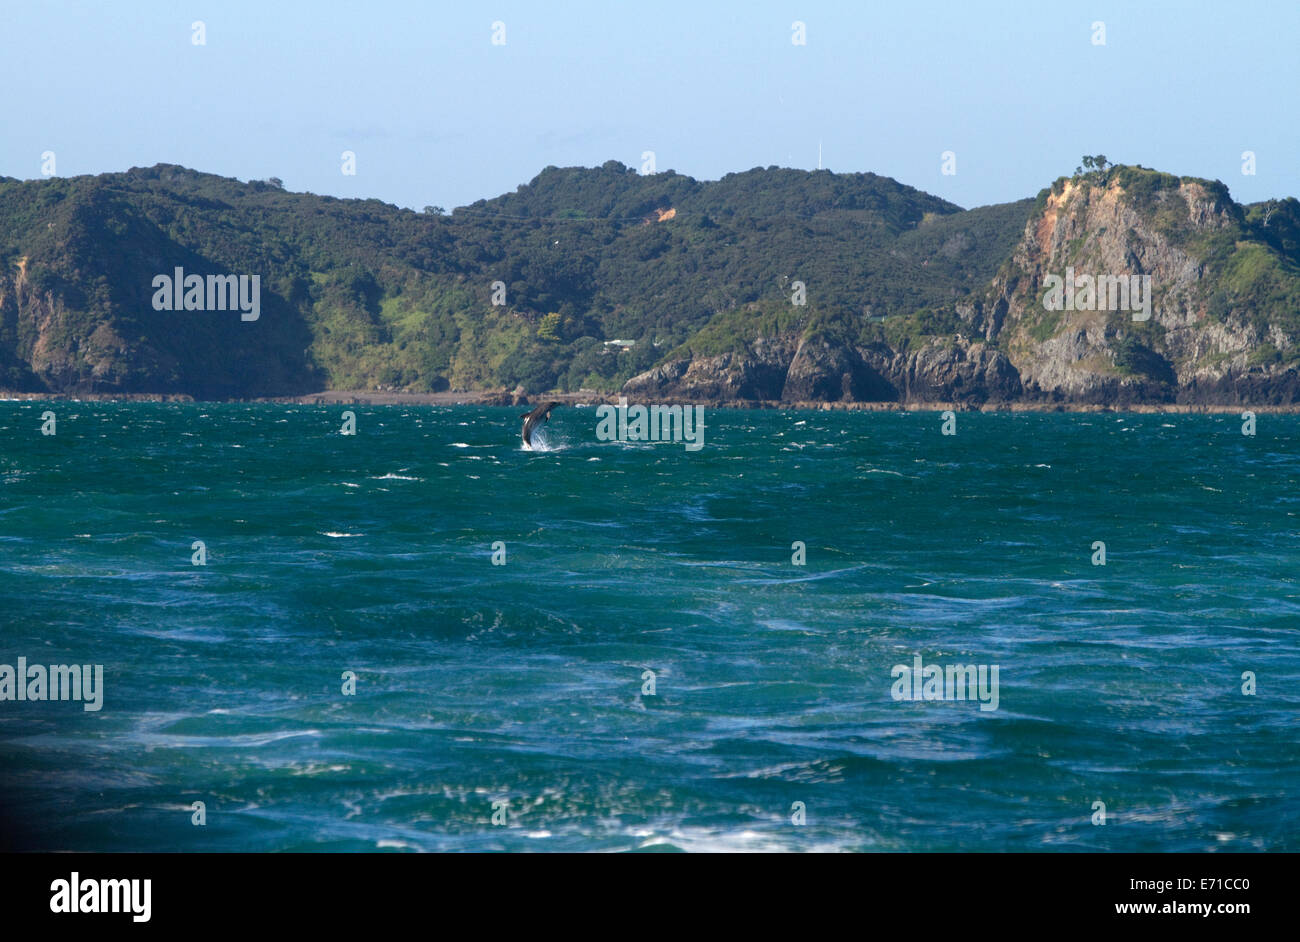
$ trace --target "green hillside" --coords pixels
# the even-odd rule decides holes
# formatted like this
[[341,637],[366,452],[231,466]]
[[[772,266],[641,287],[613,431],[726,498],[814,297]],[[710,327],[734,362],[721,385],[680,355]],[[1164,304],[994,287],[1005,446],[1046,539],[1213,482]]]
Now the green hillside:
[[[969,211],[881,176],[767,168],[702,182],[672,172],[643,176],[612,160],[597,169],[549,167],[517,191],[444,214],[408,211],[374,200],[346,200],[282,190],[275,181],[245,183],[168,165],[98,176],[36,181],[0,180],[0,388],[62,392],[173,392],[205,397],[240,397],[300,393],[325,388],[389,387],[416,390],[524,385],[528,390],[613,388],[697,338],[711,349],[738,347],[775,317],[798,331],[824,324],[857,325],[949,304],[988,282],[1022,233],[1033,200]],[[259,274],[262,316],[250,323],[229,312],[152,310],[152,279],[179,266],[188,274]],[[806,284],[806,305],[789,303],[795,280]],[[1294,208],[1275,232],[1294,241]],[[505,283],[505,305],[492,305],[493,282]]]

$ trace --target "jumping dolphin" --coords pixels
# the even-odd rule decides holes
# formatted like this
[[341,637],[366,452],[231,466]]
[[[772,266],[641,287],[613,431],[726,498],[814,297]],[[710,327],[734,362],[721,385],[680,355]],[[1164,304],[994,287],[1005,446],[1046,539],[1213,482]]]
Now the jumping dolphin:
[[525,448],[531,450],[531,437],[538,423],[543,422],[548,422],[551,410],[563,403],[552,401],[538,406],[530,412],[521,414],[520,418],[524,419],[522,430],[522,438]]

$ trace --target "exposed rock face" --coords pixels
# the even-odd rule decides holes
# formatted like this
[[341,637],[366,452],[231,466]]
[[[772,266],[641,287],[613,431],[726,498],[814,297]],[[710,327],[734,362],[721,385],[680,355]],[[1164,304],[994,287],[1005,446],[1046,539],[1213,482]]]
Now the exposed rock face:
[[898,390],[878,368],[867,363],[860,351],[850,346],[834,344],[823,338],[801,343],[786,373],[780,398],[787,401],[845,401],[850,402],[891,401],[898,399]]
[[[762,361],[739,354],[675,360],[633,378],[624,386],[625,393],[643,398],[711,400],[756,399],[791,402],[855,402],[938,401],[980,404],[988,401],[1007,402],[1020,398],[1022,390],[1018,373],[1004,354],[982,343],[934,341],[907,353],[897,353],[884,344],[861,348],[822,340],[802,342],[789,360],[772,356]],[[765,378],[762,383],[744,381],[758,374]],[[789,349],[766,344],[769,353]]]
[[911,353],[900,364],[909,400],[982,403],[989,401],[1004,402],[1019,398],[1022,390],[1020,376],[1006,355],[979,342],[970,343],[963,340],[954,342],[934,341]]
[[[1029,395],[1078,402],[1171,401],[1177,397],[1178,376],[1174,365],[1192,358],[1196,346],[1221,348],[1205,334],[1204,292],[1200,290],[1206,266],[1185,248],[1190,236],[1228,230],[1240,223],[1235,208],[1198,182],[1185,181],[1157,193],[1153,207],[1141,210],[1116,180],[1101,184],[1070,181],[1049,196],[1042,213],[1030,221],[1007,273],[994,280],[993,305],[1005,311],[1000,323],[988,323],[987,335],[1003,343]],[[1065,278],[1070,273],[1102,285],[1107,279],[1148,276],[1150,288],[1147,311],[1119,310],[1123,299],[1101,287],[1092,299],[1081,297],[1083,310],[1049,310],[1042,299],[1050,276]],[[1215,324],[1223,342],[1234,346],[1233,332]],[[1130,296],[1128,308],[1138,308],[1138,298]],[[1149,321],[1133,320],[1135,315],[1149,314]]]
[[99,323],[87,336],[70,315],[64,299],[48,291],[40,295],[30,287],[24,258],[10,279],[0,275],[0,324],[16,338],[12,354],[0,355],[0,386],[16,389],[38,389],[46,385],[72,392],[90,391],[97,382],[112,387],[131,366],[133,351],[110,322]]
[[775,400],[780,398],[790,364],[794,356],[793,345],[783,340],[768,340],[759,338],[746,353],[726,353],[716,356],[672,361],[630,379],[623,389],[629,394],[646,397],[654,396],[704,400],[718,399]]

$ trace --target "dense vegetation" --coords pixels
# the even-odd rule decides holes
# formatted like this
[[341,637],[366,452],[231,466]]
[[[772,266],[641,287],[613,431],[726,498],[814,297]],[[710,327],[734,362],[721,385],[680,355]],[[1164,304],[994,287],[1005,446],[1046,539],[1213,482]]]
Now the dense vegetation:
[[[878,331],[880,319],[941,308],[987,282],[1023,231],[1033,200],[968,211],[878,175],[760,168],[704,183],[672,172],[643,176],[614,161],[593,169],[549,167],[518,191],[445,213],[407,211],[375,200],[346,200],[281,190],[277,181],[244,183],[168,165],[92,177],[34,181],[0,180],[0,388],[185,392],[200,396],[254,396],[337,388],[391,387],[418,390],[524,385],[529,391],[614,387],[678,349],[733,349],[778,320],[783,330]],[[151,279],[178,266],[193,274],[260,273],[262,315],[250,324],[227,312],[153,311]],[[790,304],[796,280],[806,285],[806,305]],[[493,282],[505,283],[505,304],[493,305]]]

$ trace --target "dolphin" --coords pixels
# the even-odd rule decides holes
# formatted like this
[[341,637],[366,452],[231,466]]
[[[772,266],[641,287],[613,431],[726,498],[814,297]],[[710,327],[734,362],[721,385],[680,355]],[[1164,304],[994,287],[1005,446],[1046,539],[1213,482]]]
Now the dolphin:
[[563,403],[552,401],[538,406],[530,412],[521,414],[520,418],[524,420],[522,431],[522,438],[525,449],[532,450],[531,437],[538,423],[548,422],[551,410]]

